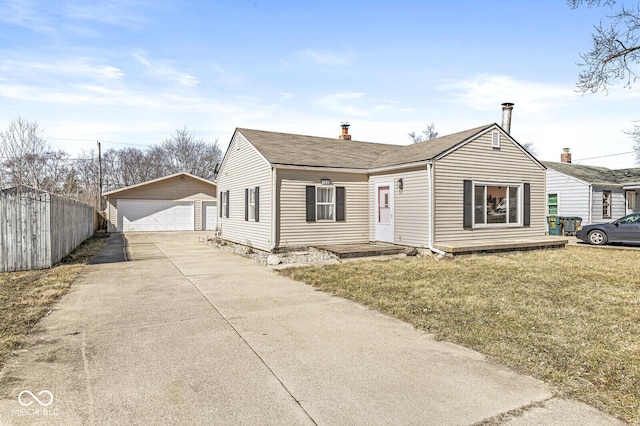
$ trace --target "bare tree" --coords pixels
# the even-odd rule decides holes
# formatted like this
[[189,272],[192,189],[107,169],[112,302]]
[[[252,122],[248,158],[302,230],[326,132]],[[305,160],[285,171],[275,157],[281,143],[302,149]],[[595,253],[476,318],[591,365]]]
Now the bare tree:
[[205,179],[213,180],[215,167],[222,157],[222,153],[218,145],[217,140],[213,143],[208,143],[201,139],[198,139],[184,127],[181,129],[177,129],[176,134],[169,137],[162,142],[155,152],[152,148],[151,153],[156,158],[162,158],[166,173],[187,172]]
[[422,131],[422,134],[417,134],[413,132],[408,133],[408,135],[412,140],[413,144],[435,139],[440,135],[435,129],[435,125],[436,124],[432,123],[427,126],[427,128]]
[[134,148],[110,149],[104,152],[102,157],[104,189],[109,190],[121,188],[180,172],[186,172],[213,181],[215,166],[221,159],[222,153],[216,141],[212,143],[208,143],[201,139],[196,138],[185,128],[177,130],[175,135],[171,136],[158,145],[151,146],[145,151]]
[[533,142],[527,142],[522,144],[521,144],[524,149],[532,155],[535,156],[537,155],[537,151],[535,147]]
[[584,4],[590,7],[608,6],[613,14],[607,16],[607,24],[601,22],[595,26],[592,36],[592,47],[590,51],[580,55],[584,62],[577,64],[583,68],[579,75],[578,89],[583,92],[590,92],[595,93],[601,91],[607,92],[609,86],[613,84],[613,80],[625,80],[624,86],[630,88],[638,77],[635,67],[640,59],[640,4],[628,6],[621,5],[619,10],[613,12],[613,8],[618,2],[614,0],[569,0],[568,3],[571,8],[577,8]]
[[106,191],[134,185],[160,176],[153,176],[149,170],[145,153],[137,148],[126,147],[118,150],[114,149],[108,149],[102,155],[103,170],[104,190]]
[[63,151],[52,151],[41,134],[42,132],[39,128],[37,122],[31,122],[19,117],[11,121],[6,131],[0,133],[0,155],[2,166],[0,179],[4,186],[13,186],[21,188],[26,186],[51,192],[60,192],[69,171],[68,154]]
[[[615,0],[567,0],[568,5],[574,9],[584,5],[590,7],[607,6],[612,13],[606,17],[606,25],[601,22],[595,26],[592,36],[592,47],[590,51],[580,56],[584,62],[577,64],[584,69],[580,72],[577,86],[578,90],[584,93],[608,92],[608,88],[617,80],[624,80],[624,87],[631,88],[638,78],[637,67],[640,62],[640,3],[636,3],[629,6],[622,4],[618,10],[612,10],[619,2]],[[636,153],[636,164],[640,165],[640,127],[636,124],[632,131],[626,132],[634,141],[634,149]]]

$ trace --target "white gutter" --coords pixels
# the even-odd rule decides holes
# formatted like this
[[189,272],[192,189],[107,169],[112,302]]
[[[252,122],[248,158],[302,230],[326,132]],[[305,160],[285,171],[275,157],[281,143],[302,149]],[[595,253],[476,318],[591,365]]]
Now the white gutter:
[[427,167],[429,178],[429,242],[428,247],[431,251],[443,256],[445,256],[446,252],[435,248],[433,244],[434,242],[435,217],[434,210],[435,205],[434,200],[434,174],[435,176],[434,168],[434,164],[431,162],[427,162]]
[[430,164],[430,160],[424,160],[415,162],[369,169],[365,168],[340,168],[334,167],[312,166],[289,165],[279,164],[272,164],[272,167],[276,167],[281,169],[300,170],[335,172],[368,174],[400,170],[410,168],[418,167]]

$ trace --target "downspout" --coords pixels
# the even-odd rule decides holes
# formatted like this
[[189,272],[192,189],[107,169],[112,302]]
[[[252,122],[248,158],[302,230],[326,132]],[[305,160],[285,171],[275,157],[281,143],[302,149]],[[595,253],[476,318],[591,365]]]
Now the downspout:
[[435,189],[434,178],[435,174],[434,170],[434,166],[433,162],[428,162],[427,167],[429,178],[429,240],[428,247],[431,251],[443,256],[445,256],[446,252],[435,248],[434,245],[435,216],[435,212],[434,209],[435,205],[434,198],[434,187]]
[[277,198],[276,190],[277,178],[277,169],[272,165],[271,188],[271,225],[271,242],[270,251],[272,252],[276,249],[277,226],[277,215],[276,217],[277,208],[276,204]]

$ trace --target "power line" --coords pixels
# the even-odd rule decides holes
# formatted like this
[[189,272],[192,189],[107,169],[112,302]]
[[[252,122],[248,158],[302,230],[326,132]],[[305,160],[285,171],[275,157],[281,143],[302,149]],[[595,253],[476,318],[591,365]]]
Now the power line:
[[[113,141],[98,139],[99,142],[112,144],[130,146],[134,146],[149,147],[149,145]],[[46,140],[72,141],[91,142],[96,142],[96,139],[71,138],[55,138],[47,137]]]
[[597,156],[579,159],[573,160],[573,162],[583,161],[588,160],[603,158],[624,155],[633,154],[637,151],[630,151],[628,152],[627,152],[612,154]]

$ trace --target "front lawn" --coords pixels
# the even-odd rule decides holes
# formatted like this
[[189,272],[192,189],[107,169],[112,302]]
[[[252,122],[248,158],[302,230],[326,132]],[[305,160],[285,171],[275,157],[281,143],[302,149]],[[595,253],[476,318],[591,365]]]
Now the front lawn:
[[598,250],[586,247],[568,247],[563,250],[525,252],[502,255],[472,256],[446,260],[410,258],[390,261],[356,262],[337,265],[288,269],[281,273],[325,291],[359,302],[408,322],[418,328],[435,334],[436,338],[461,344],[474,349],[521,372],[554,384],[561,393],[583,401],[632,423],[640,423],[640,251]]

